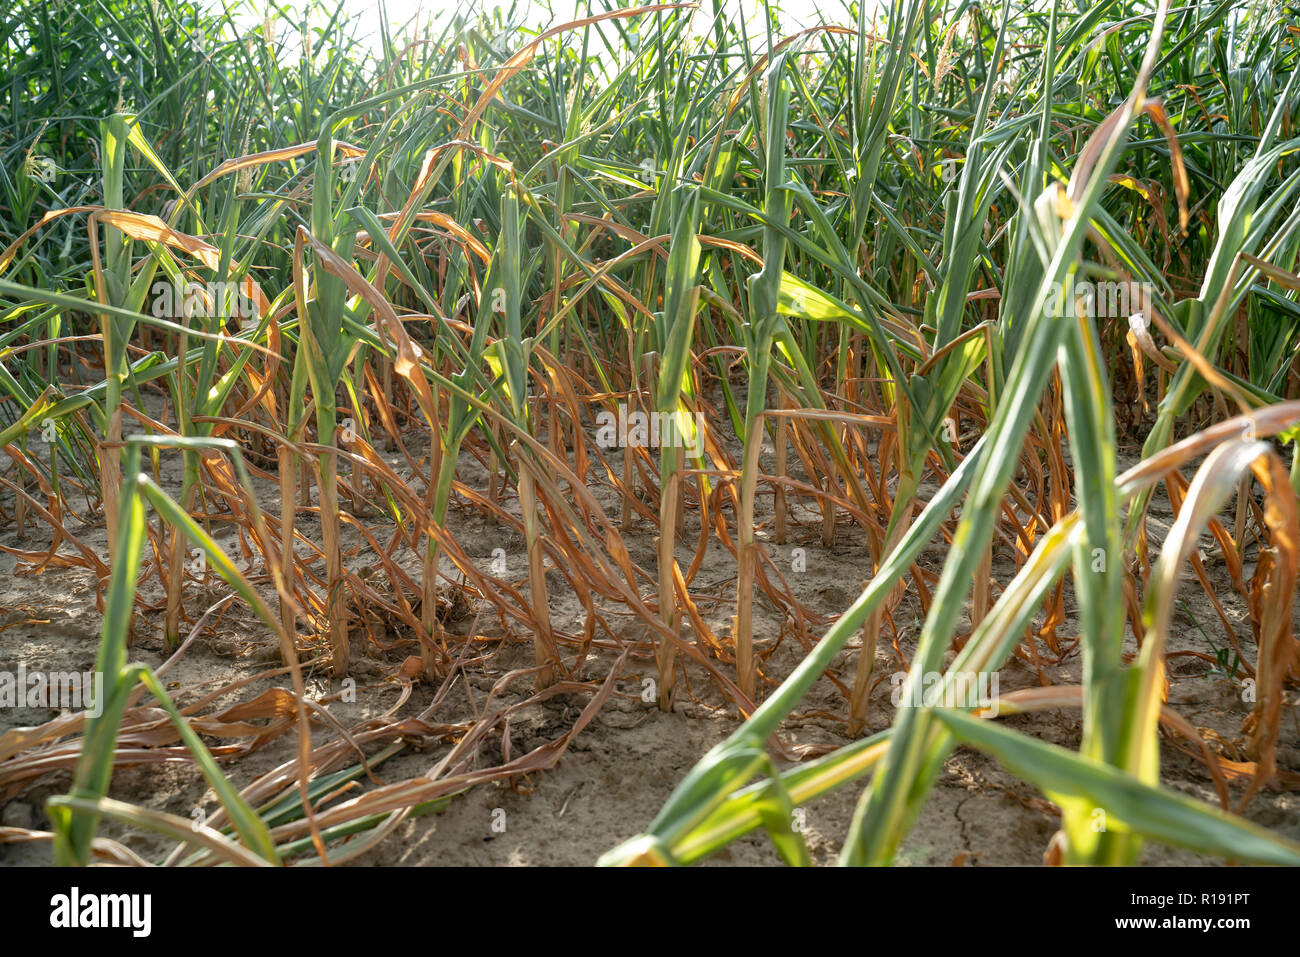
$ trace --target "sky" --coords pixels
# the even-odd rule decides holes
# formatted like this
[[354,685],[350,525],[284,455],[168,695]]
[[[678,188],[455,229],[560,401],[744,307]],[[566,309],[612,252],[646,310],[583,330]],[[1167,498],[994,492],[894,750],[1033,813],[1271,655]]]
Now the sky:
[[[810,25],[817,22],[816,12],[818,4],[812,0],[779,0],[777,6],[793,25]],[[550,0],[549,4],[534,1],[525,5],[535,8],[539,19],[547,19],[547,5],[554,11],[556,24],[576,18],[576,11],[587,6],[580,0]],[[393,14],[411,16],[422,2],[425,10],[439,5],[440,0],[389,0]],[[762,6],[755,0],[723,0],[728,7],[750,10],[756,15]],[[372,9],[376,5],[368,0],[350,0],[359,10]],[[482,5],[486,8],[498,6],[508,7],[509,3],[498,3],[493,0],[483,0]],[[712,0],[701,0],[701,12],[712,9]],[[821,4],[827,7],[837,7],[835,0]]]
[[[823,8],[823,16],[847,21],[843,0],[774,0],[774,6],[780,11],[783,28],[789,32],[819,23],[818,8]],[[586,8],[585,0],[519,0],[519,6],[525,10],[525,22],[532,26],[549,26],[577,19],[577,10]],[[429,13],[454,10],[464,5],[454,0],[386,0],[384,5],[388,21],[395,26],[408,23],[419,14],[422,21]],[[345,0],[344,8],[356,18],[357,36],[365,36],[378,29],[379,0]],[[236,21],[251,28],[260,21],[261,0],[230,0],[230,6],[236,7]],[[761,4],[756,0],[722,0],[728,10],[744,10],[761,33]],[[696,29],[707,30],[713,0],[699,0],[701,9],[695,18]],[[478,0],[478,5],[486,9],[511,7],[509,0]],[[276,0],[279,5],[298,11],[306,7],[310,0]],[[335,0],[324,0],[317,4],[318,23],[322,10],[332,10]],[[600,8],[600,0],[593,0],[593,6]],[[214,0],[214,6],[222,6],[222,0]]]

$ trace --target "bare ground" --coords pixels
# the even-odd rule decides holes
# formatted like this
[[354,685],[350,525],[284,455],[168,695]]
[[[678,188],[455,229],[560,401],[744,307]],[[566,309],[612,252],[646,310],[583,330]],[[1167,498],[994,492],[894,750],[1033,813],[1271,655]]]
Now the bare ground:
[[[645,828],[695,761],[737,727],[737,717],[698,667],[689,665],[674,713],[664,715],[641,695],[655,669],[648,653],[626,659],[614,696],[550,770],[457,793],[442,812],[408,820],[387,841],[358,862],[375,865],[587,865],[615,844]],[[910,865],[1027,865],[1039,863],[1060,815],[1034,786],[1015,778],[982,755],[963,748],[950,758],[900,856]],[[2,555],[0,567],[0,670],[92,670],[100,625],[93,576],[79,568],[49,568],[39,575],[17,575],[13,556]],[[859,532],[842,520],[834,548],[820,545],[820,516],[810,503],[794,501],[790,540],[776,547],[769,535],[770,497],[759,501],[760,535],[800,601],[828,619],[849,606],[870,568]],[[250,614],[234,605],[186,649],[167,676],[168,689],[181,704],[225,683],[272,669],[277,661],[274,640]],[[1234,759],[1247,712],[1241,686],[1194,658],[1175,658],[1169,703]],[[456,682],[430,720],[453,725],[479,716],[492,685],[513,668],[528,666],[532,654],[527,635],[504,635],[493,614],[462,625],[489,639],[474,646],[488,657]],[[112,797],[188,817],[215,809],[216,799],[190,761],[120,768],[113,777]],[[415,648],[409,640],[392,648],[358,647],[353,670],[359,684],[355,702],[335,702],[329,709],[346,726],[389,710],[401,695],[397,671]],[[488,767],[554,739],[571,727],[587,698],[564,694],[513,714],[506,736],[497,728],[476,759]],[[846,744],[843,694],[824,676],[781,730],[787,744],[829,747]],[[801,810],[814,862],[833,863],[844,840],[863,782],[855,782]],[[524,583],[522,540],[466,506],[457,506],[447,524],[484,569],[498,547],[507,555],[508,576]],[[725,637],[733,611],[735,561],[715,542],[691,590],[709,627]],[[58,770],[8,794],[0,791],[0,825],[48,829],[44,800],[69,788],[71,773]],[[771,683],[789,673],[805,653],[798,637],[762,597],[755,608],[756,635]],[[1188,580],[1171,651],[1225,646],[1222,626],[1195,580]],[[1205,765],[1163,738],[1163,783],[1205,801],[1218,802]],[[1300,796],[1267,789],[1252,800],[1248,818],[1300,840]],[[1012,727],[1070,748],[1079,746],[1079,712],[1063,710],[1005,719]],[[293,756],[293,732],[227,765],[229,776],[241,786]],[[888,678],[901,664],[888,639],[881,640],[868,732],[887,727],[893,716]],[[374,770],[386,782],[425,774],[451,745],[439,744],[422,751],[410,746]],[[753,833],[713,857],[709,863],[750,865],[779,862],[766,837]],[[131,655],[156,667],[164,661],[160,611],[142,613]],[[1211,549],[1206,562],[1219,598],[1239,622],[1248,658],[1255,654],[1243,605]],[[1288,701],[1277,755],[1280,768],[1300,772],[1300,723],[1293,698]],[[107,823],[101,829],[149,860],[162,860],[171,843]],[[552,620],[564,631],[582,610],[560,575],[550,574]],[[40,865],[52,861],[48,842],[0,844],[0,865]],[[919,627],[919,606],[911,595],[894,615],[901,652],[910,656]],[[654,568],[653,531],[643,522],[624,536],[634,562]],[[0,733],[54,718],[56,711],[0,708]],[[1034,668],[1014,659],[1001,674],[1002,693],[1039,684]],[[185,606],[192,618],[227,592],[220,582],[188,591]],[[1052,683],[1079,683],[1082,665],[1077,652],[1043,670]],[[1143,856],[1146,864],[1203,862],[1188,852],[1151,845]],[[11,522],[0,534],[0,544],[34,550],[50,540],[39,526],[18,542]],[[602,680],[616,659],[597,646],[583,667],[583,680]],[[417,682],[399,714],[419,715],[432,701],[433,689]],[[459,475],[470,486],[486,485],[486,472],[467,454]],[[309,675],[309,693],[323,697],[339,687],[321,670]],[[699,532],[692,514],[677,555],[688,564]],[[842,653],[833,672],[851,686],[857,651]],[[941,540],[927,550],[921,563],[937,572],[947,550]],[[105,547],[102,524],[75,529],[93,548]],[[499,696],[506,703],[526,699],[530,684],[525,678]],[[628,614],[610,616],[635,641],[644,629]],[[259,680],[230,699],[233,704],[286,679]],[[1015,570],[1008,556],[999,555],[993,576],[1005,585]],[[1157,496],[1150,514],[1157,527],[1171,518],[1167,501]],[[140,588],[146,601],[161,602],[163,593],[155,576]],[[613,517],[617,500],[608,485],[595,489]],[[1072,596],[1067,585],[1065,639],[1073,636]],[[792,568],[793,548],[804,548],[804,571]],[[319,724],[313,731],[317,743],[332,733]],[[312,519],[299,519],[313,538]]]

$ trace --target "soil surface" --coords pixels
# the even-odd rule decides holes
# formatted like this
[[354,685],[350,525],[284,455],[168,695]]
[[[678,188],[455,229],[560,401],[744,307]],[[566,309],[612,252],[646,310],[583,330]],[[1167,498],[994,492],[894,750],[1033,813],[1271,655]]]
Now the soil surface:
[[[442,811],[404,821],[390,837],[355,861],[360,865],[590,865],[603,852],[645,828],[698,758],[737,727],[737,716],[699,667],[687,664],[674,712],[661,714],[651,694],[654,668],[641,624],[623,608],[605,613],[607,626],[643,648],[623,659],[613,695],[549,769],[481,784],[453,796]],[[1038,865],[1060,820],[1058,811],[1034,786],[1014,777],[989,758],[963,747],[949,759],[900,855],[903,865]],[[386,634],[383,644],[362,638],[354,648],[355,700],[333,700],[328,709],[344,728],[387,713],[409,692],[396,714],[463,729],[483,715],[495,684],[497,705],[519,704],[530,697],[531,678],[500,679],[532,662],[530,635],[509,632],[495,613],[477,614],[469,604],[452,617],[449,632],[475,636],[467,652],[475,660],[444,689],[402,681],[401,664],[417,650],[409,635]],[[95,577],[83,568],[48,567],[40,574],[20,574],[24,562],[6,553],[0,561],[0,670],[87,671],[93,669],[101,623]],[[788,542],[772,543],[770,494],[758,502],[759,535],[798,600],[826,619],[807,628],[813,641],[857,595],[871,568],[861,532],[842,513],[834,546],[821,544],[821,514],[811,499],[794,498]],[[279,666],[275,640],[244,606],[232,602],[211,616],[165,673],[166,687],[180,706],[239,679],[253,678]],[[1244,761],[1245,686],[1198,657],[1171,658],[1169,702],[1226,757]],[[111,796],[192,819],[219,806],[194,764],[178,751],[174,759],[117,769]],[[590,698],[574,691],[521,707],[483,739],[473,767],[490,768],[554,740],[571,728]],[[853,680],[857,649],[849,648],[780,731],[788,749],[814,755],[847,743],[844,690]],[[459,499],[447,527],[484,571],[504,554],[507,578],[527,594],[522,538]],[[893,614],[898,640],[887,630],[880,643],[867,734],[886,728],[893,719],[890,678],[915,647],[921,611],[913,590]],[[799,811],[814,862],[830,865],[840,851],[864,781],[855,781]],[[713,634],[728,636],[735,595],[735,560],[715,539],[690,591]],[[755,630],[768,689],[792,670],[807,651],[798,628],[762,596],[755,604]],[[1182,585],[1171,651],[1227,648],[1224,628],[1201,586],[1190,575]],[[0,791],[0,826],[47,830],[46,799],[70,787],[70,770],[57,770]],[[1217,805],[1213,779],[1185,742],[1162,735],[1162,779],[1167,786]],[[1000,672],[1000,691],[1081,681],[1081,660],[1077,648],[1057,663],[1042,645],[1040,669],[1017,657]],[[158,669],[168,658],[162,643],[162,587],[156,569],[145,576],[139,594],[153,609],[139,612],[131,656]],[[1300,794],[1265,789],[1248,804],[1247,818],[1300,840]],[[1244,608],[1208,535],[1204,541],[1207,573],[1250,661],[1256,652]],[[417,778],[433,770],[452,744],[425,740],[404,748],[373,770],[385,782]],[[1077,709],[998,719],[1046,741],[1077,749],[1081,730]],[[224,766],[240,787],[294,757],[293,730]],[[580,635],[584,608],[559,574],[550,574],[551,618],[560,633]],[[708,859],[710,864],[758,865],[780,863],[767,837],[755,832]],[[173,843],[105,821],[100,830],[151,862],[165,859]],[[1300,772],[1300,727],[1293,696],[1287,702],[1277,756],[1280,769]],[[596,640],[576,678],[595,686],[607,679],[619,656],[612,640]],[[0,843],[0,865],[50,864],[49,841]],[[190,581],[184,606],[191,621],[230,592],[222,581]],[[634,563],[655,568],[654,530],[643,520],[623,535]],[[11,521],[0,532],[0,546],[29,550],[48,548],[49,530],[33,519],[20,540]],[[203,710],[207,714],[289,682],[283,674],[254,680]],[[0,734],[55,718],[56,710],[0,709]],[[101,520],[85,525],[70,517],[67,528],[103,556],[106,542]],[[470,488],[487,488],[482,459],[465,452],[457,478]],[[1148,844],[1144,864],[1202,862],[1189,852]],[[688,566],[699,536],[698,513],[691,511],[678,545],[678,561]],[[342,690],[318,664],[308,674],[308,693],[322,699]],[[1170,521],[1169,503],[1158,493],[1151,508],[1152,533],[1159,536]],[[1075,633],[1073,597],[1067,583],[1061,640],[1068,648]],[[949,546],[941,537],[923,555],[920,565],[938,572]],[[592,489],[616,522],[620,501],[607,482]],[[1004,585],[1016,571],[1009,554],[997,553],[993,578]],[[162,483],[175,496],[179,465],[164,457]],[[214,519],[216,538],[236,554],[235,536]],[[279,500],[272,482],[262,481],[258,494],[269,508]],[[418,582],[419,561],[409,548],[399,561]],[[319,722],[312,728],[315,745],[338,735]],[[311,514],[298,519],[307,536],[319,540]],[[309,657],[325,645],[304,635]],[[363,550],[347,560],[354,569],[368,561]],[[456,569],[444,560],[443,572],[458,580]],[[354,532],[344,546],[359,549]],[[1247,551],[1245,577],[1254,569]]]

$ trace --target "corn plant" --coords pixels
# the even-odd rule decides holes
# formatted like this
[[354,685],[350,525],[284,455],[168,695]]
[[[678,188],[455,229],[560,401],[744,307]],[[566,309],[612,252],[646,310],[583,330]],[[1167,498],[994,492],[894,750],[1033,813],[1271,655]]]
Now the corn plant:
[[[674,863],[681,852],[689,859],[756,825],[766,828],[786,863],[806,863],[808,853],[791,825],[792,787],[802,785],[801,798],[873,770],[844,845],[842,861],[851,864],[889,864],[910,827],[944,759],[958,740],[988,751],[1014,771],[1038,783],[1063,808],[1063,859],[1073,863],[1114,864],[1135,862],[1144,836],[1230,857],[1273,863],[1295,863],[1300,848],[1253,825],[1159,789],[1156,742],[1163,660],[1161,656],[1178,566],[1217,506],[1251,466],[1270,494],[1279,543],[1291,541],[1295,511],[1280,463],[1258,436],[1257,417],[1244,420],[1246,439],[1226,431],[1192,484],[1191,495],[1149,585],[1144,617],[1148,638],[1136,663],[1126,668],[1121,659],[1123,559],[1118,500],[1139,495],[1152,478],[1117,484],[1111,391],[1099,363],[1096,330],[1079,311],[1079,303],[1060,301],[1063,284],[1078,267],[1079,249],[1130,125],[1147,106],[1144,93],[1160,54],[1166,7],[1160,6],[1131,95],[1100,125],[1083,151],[1067,188],[1051,180],[1034,205],[1021,208],[1021,228],[1029,231],[1039,256],[1018,262],[1037,286],[1039,307],[1014,316],[1024,331],[987,432],[888,557],[869,586],[771,699],[690,773],[646,832],[605,855],[603,863]],[[926,694],[920,707],[903,707],[888,734],[843,749],[814,772],[779,774],[765,751],[766,740],[847,639],[885,598],[904,564],[964,493],[967,497],[902,696],[908,702],[925,675],[939,670],[966,591],[980,563],[1034,410],[1058,351],[1075,460],[1094,463],[1078,476],[1078,511],[1051,530],[945,673],[945,685]],[[964,666],[999,669],[1037,602],[1068,566],[1073,569],[1085,651],[1083,746],[1077,755],[974,718],[980,703],[967,693],[956,709],[943,698]],[[1294,577],[1294,560],[1288,553],[1277,565],[1277,584],[1285,590]],[[1104,830],[1092,826],[1100,808],[1110,823]],[[1278,408],[1283,428],[1291,423],[1289,409]],[[767,782],[740,791],[757,773]]]
[[[791,810],[849,781],[864,788],[840,857],[849,864],[892,863],[954,749],[975,746],[1042,789],[1062,811],[1048,861],[1126,865],[1153,839],[1239,860],[1292,864],[1297,848],[1239,815],[1279,770],[1286,695],[1297,679],[1294,635],[1300,252],[1295,30],[1286,10],[1224,2],[1198,7],[896,1],[831,9],[792,32],[766,3],[756,19],[728,4],[590,5],[572,22],[534,30],[524,9],[449,11],[362,43],[345,8],[102,2],[87,10],[20,0],[0,26],[0,442],[13,466],[0,477],[21,572],[80,567],[107,589],[101,656],[113,707],[65,739],[59,722],[0,738],[0,788],[80,748],[72,794],[54,800],[59,861],[140,861],[96,830],[104,816],[177,839],[166,864],[337,863],[354,859],[464,788],[546,769],[639,666],[654,667],[661,710],[690,698],[737,708],[746,722],[690,773],[644,834],[606,855],[605,863],[692,863],[761,827],[787,863],[810,861]],[[158,579],[163,647],[176,656],[211,625],[186,574],[191,545],[225,581],[275,640],[294,683],[216,713],[168,704],[155,672],[127,663],[128,621],[151,628],[154,611],[136,581]],[[1203,652],[1229,680],[1252,679],[1259,693],[1242,729],[1244,792],[1232,814],[1223,757],[1164,698],[1171,616],[1188,566],[1224,626]],[[223,802],[212,825],[190,832],[173,815],[107,797],[127,737],[155,698]],[[495,676],[489,705],[443,727],[397,712],[348,729],[303,688],[299,655],[344,677],[362,644],[408,701],[423,681],[437,703],[480,666]],[[300,737],[294,758],[235,790],[198,741],[208,731],[248,737],[250,715]],[[778,766],[783,723],[818,681],[835,688],[849,744],[806,765]],[[823,552],[863,593],[833,618],[764,545],[764,527],[778,545],[862,546],[863,563]],[[1223,811],[1162,788],[1157,729],[1189,740],[1215,780]],[[511,751],[510,716],[561,692],[589,699],[560,735],[522,756]],[[622,406],[654,418],[658,451],[591,441],[589,418]],[[1078,750],[1051,747],[996,720],[1051,708],[1080,712]],[[1014,657],[1036,669],[1043,686],[982,703],[963,676],[996,673]],[[383,785],[366,773],[405,746],[448,744],[435,766]],[[465,517],[522,540],[524,566],[484,562]],[[1102,315],[1074,287],[1099,280],[1142,287],[1132,307]],[[1235,625],[1195,544],[1212,535],[1247,622]],[[873,726],[887,656],[909,675],[890,728]],[[1077,630],[1084,677],[1078,686],[1047,684]],[[79,532],[82,495],[109,527],[107,560]],[[1174,519],[1156,551],[1148,509],[1162,487]],[[219,555],[213,526],[234,526],[248,566]],[[719,597],[715,555],[735,555],[736,593]],[[158,484],[173,456],[182,466],[176,490]],[[1142,445],[1142,461],[1122,472],[1122,450]],[[158,285],[185,292],[159,310]],[[189,283],[226,290],[189,301]],[[924,550],[946,548],[937,574]],[[499,736],[502,761],[481,757]]]
[[[136,824],[151,824],[150,816],[105,799],[111,780],[116,739],[124,711],[138,694],[137,685],[155,697],[166,711],[231,818],[239,837],[239,845],[213,833],[205,834],[210,844],[241,863],[278,863],[279,859],[264,823],[231,786],[201,739],[187,724],[148,665],[127,663],[127,648],[136,582],[145,541],[145,503],[152,505],[168,523],[178,523],[191,541],[196,541],[215,570],[254,608],[269,628],[278,625],[274,613],[225,554],[181,508],[161,490],[141,467],[141,452],[147,447],[159,447],[157,438],[128,438],[125,475],[120,501],[119,528],[121,535],[116,541],[112,576],[95,672],[104,676],[104,700],[96,703],[100,714],[88,720],[85,739],[69,795],[50,799],[49,805],[56,832],[55,857],[59,865],[86,864],[100,817],[105,813]],[[177,439],[164,443],[198,452],[202,450],[224,452],[231,457],[237,477],[246,490],[252,483],[234,443],[217,440]],[[281,651],[292,667],[301,729],[300,757],[310,752],[302,678],[291,636],[281,633]],[[265,535],[253,496],[246,498],[260,537]],[[272,578],[280,585],[279,569],[272,567]],[[303,799],[307,799],[305,774],[301,779]]]

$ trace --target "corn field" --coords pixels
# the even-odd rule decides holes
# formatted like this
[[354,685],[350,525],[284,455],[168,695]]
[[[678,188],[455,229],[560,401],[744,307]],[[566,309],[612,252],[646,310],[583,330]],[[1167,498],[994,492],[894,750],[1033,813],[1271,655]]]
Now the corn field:
[[[1300,543],[1300,9],[1292,2],[837,0],[800,26],[766,3],[580,1],[574,19],[538,27],[531,8],[436,7],[405,23],[319,4],[14,0],[0,23],[0,569],[0,862],[192,866],[442,862],[472,832],[528,863],[549,863],[567,841],[586,864],[973,864],[1300,863],[1300,649],[1295,634]],[[1029,836],[1010,859],[999,834],[954,824],[954,795],[984,802]],[[526,824],[545,800],[549,831]]]

